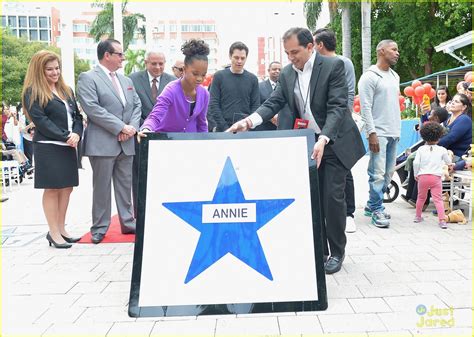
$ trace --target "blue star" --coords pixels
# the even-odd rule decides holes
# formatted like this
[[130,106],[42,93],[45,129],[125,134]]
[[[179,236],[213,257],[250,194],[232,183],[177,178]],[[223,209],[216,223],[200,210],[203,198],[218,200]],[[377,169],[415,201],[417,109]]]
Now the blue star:
[[[163,203],[163,206],[185,221],[201,233],[185,280],[185,284],[189,282],[227,254],[230,253],[268,279],[273,280],[272,274],[268,265],[257,231],[290,205],[296,199],[252,200],[246,200],[230,158],[228,156],[212,201],[182,202],[171,202]],[[242,215],[234,222],[224,222],[218,217],[215,222],[203,222],[203,208],[216,205],[227,204],[255,204],[255,221],[251,222],[247,220],[242,221]]]

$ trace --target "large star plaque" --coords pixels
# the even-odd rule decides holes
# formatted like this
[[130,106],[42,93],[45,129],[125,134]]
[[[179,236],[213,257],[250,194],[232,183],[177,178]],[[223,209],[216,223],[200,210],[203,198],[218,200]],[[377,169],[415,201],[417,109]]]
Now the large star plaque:
[[268,279],[273,281],[273,277],[266,259],[265,254],[258,236],[257,231],[290,205],[296,199],[246,200],[230,158],[228,156],[212,201],[176,202],[167,202],[162,205],[189,224],[201,233],[187,274],[184,283],[188,283],[223,257],[229,253]]

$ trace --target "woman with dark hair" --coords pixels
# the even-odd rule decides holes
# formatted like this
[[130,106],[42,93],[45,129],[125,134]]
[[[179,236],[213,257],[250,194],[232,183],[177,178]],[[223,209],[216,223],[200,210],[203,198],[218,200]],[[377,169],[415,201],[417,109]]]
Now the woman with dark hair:
[[452,99],[447,86],[443,85],[442,85],[437,88],[436,93],[435,100],[431,107],[433,109],[437,107],[442,107],[448,109],[447,105],[451,100]]
[[69,202],[69,198],[74,186],[78,186],[78,172],[76,148],[83,130],[82,117],[79,112],[72,89],[67,86],[61,74],[61,63],[58,55],[50,51],[38,51],[31,59],[24,82],[22,96],[23,100],[22,104],[26,117],[35,124],[36,129],[33,139],[33,144],[35,156],[35,188],[44,189],[43,198],[43,208],[49,228],[46,238],[48,242],[56,248],[70,248],[72,242],[77,242],[80,238],[72,238],[65,229],[65,218]]
[[206,118],[209,101],[209,92],[200,84],[204,81],[208,67],[208,62],[209,46],[202,40],[197,40],[193,39],[184,43],[181,49],[185,56],[184,63],[184,70],[182,78],[176,80],[169,83],[158,98],[154,107],[144,122],[138,135],[138,139],[144,136],[146,132],[208,132],[208,127]]
[[[472,120],[466,113],[470,104],[470,102],[467,96],[463,94],[456,94],[453,98],[449,106],[451,114],[446,126],[448,132],[439,140],[438,145],[444,147],[448,150],[451,150],[454,154],[453,163],[457,162],[461,157],[470,147],[472,140]],[[406,195],[402,195],[403,199],[413,205],[415,204],[417,197],[417,189],[413,179],[414,175],[410,171],[410,178],[407,189]]]

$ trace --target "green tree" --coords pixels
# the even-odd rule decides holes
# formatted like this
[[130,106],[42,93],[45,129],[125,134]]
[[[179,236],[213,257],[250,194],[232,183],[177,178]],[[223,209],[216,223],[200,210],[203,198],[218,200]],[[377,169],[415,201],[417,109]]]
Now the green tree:
[[145,58],[145,50],[127,50],[125,54],[125,56],[127,63],[125,64],[124,71],[126,75],[128,75],[133,72],[135,71],[144,70],[145,68],[144,60]]
[[[56,47],[37,42],[29,42],[23,38],[20,39],[12,35],[6,30],[0,29],[0,34],[2,38],[2,62],[1,85],[1,100],[9,104],[15,104],[21,101],[21,94],[24,80],[31,57],[37,52],[44,49],[53,51],[60,55],[60,50]],[[80,59],[75,56],[75,76],[76,81],[80,72],[89,70],[89,66],[87,62]]]
[[[389,38],[398,42],[400,53],[400,58],[395,68],[403,82],[438,71],[460,66],[459,62],[447,54],[435,52],[434,46],[472,30],[472,12],[470,2],[439,1],[412,0],[404,2],[382,1],[372,2],[371,19],[371,36],[372,52],[371,63],[374,64],[376,60],[375,47],[379,41]],[[356,71],[356,77],[360,77],[362,71],[361,20],[361,2],[352,2],[351,9],[352,60]],[[336,33],[338,44],[337,52],[340,53],[340,41],[342,37],[342,18],[338,14],[330,26]],[[472,60],[472,46],[467,46],[455,52],[463,59]]]
[[[113,22],[114,24],[113,16],[113,2],[109,0],[97,0],[95,6],[103,9],[102,10],[94,20],[89,33],[93,36],[96,42],[100,41],[104,37],[114,38],[114,31]],[[128,0],[123,0],[122,3],[123,27],[123,44],[124,50],[127,50],[128,46],[133,39],[135,32],[139,32],[145,39],[145,27],[138,27],[138,19],[145,20],[145,16],[139,13],[131,14],[126,12],[126,7],[128,3]]]

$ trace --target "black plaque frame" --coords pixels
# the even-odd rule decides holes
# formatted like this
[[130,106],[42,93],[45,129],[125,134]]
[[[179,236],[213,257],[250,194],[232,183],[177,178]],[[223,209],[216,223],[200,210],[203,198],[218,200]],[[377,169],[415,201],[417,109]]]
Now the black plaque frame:
[[[214,315],[231,314],[266,313],[289,312],[297,312],[327,310],[328,305],[326,284],[323,260],[323,251],[321,235],[322,220],[320,211],[314,209],[314,205],[318,205],[321,210],[318,174],[315,161],[311,157],[315,141],[314,131],[310,130],[290,130],[288,131],[273,131],[247,132],[235,134],[227,133],[160,133],[148,134],[148,138],[143,138],[140,147],[140,160],[136,235],[128,315],[132,317],[155,317],[178,316]],[[307,150],[309,169],[313,226],[313,234],[318,300],[287,302],[241,303],[186,305],[162,306],[139,306],[140,282],[141,276],[146,202],[149,142],[159,140],[163,141],[170,140],[199,140],[235,139],[275,138],[290,137],[303,137],[307,137]]]

